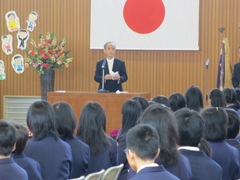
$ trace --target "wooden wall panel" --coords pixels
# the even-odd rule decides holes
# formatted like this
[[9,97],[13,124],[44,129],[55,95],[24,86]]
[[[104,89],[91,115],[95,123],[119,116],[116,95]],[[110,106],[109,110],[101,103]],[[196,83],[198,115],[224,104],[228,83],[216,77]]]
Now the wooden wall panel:
[[[224,35],[229,38],[231,54],[231,65],[237,62],[237,50],[240,40],[239,29],[240,31],[240,2],[237,0],[200,0],[199,47],[199,51],[159,51],[117,50],[116,57],[125,60],[129,79],[123,86],[125,90],[132,92],[150,92],[153,96],[161,94],[168,97],[171,93],[176,92],[184,93],[187,87],[191,85],[199,86],[206,96],[206,78],[205,59],[211,58],[208,73],[209,90],[215,87],[216,83],[217,71],[220,50],[223,34],[218,32],[218,28],[222,26],[226,28]],[[58,38],[66,37],[67,41],[66,48],[70,50],[70,54],[74,59],[69,68],[65,68],[56,71],[55,86],[55,90],[88,91],[96,91],[98,86],[93,79],[95,67],[97,60],[104,58],[103,50],[90,50],[90,0],[34,0],[36,1],[26,0],[17,1],[15,0],[4,0],[0,2],[0,34],[8,34],[5,21],[5,13],[11,10],[15,10],[21,21],[21,28],[25,28],[29,12],[33,10],[38,12],[39,16],[36,22],[37,25],[34,31],[30,33],[32,39],[37,40],[40,33],[53,32],[57,34]],[[24,73],[19,75],[14,72],[10,64],[12,55],[6,56],[0,49],[0,59],[4,60],[7,77],[6,81],[0,81],[0,119],[2,116],[2,107],[3,95],[19,95],[40,96],[40,86],[39,75],[30,69],[25,69]],[[25,52],[16,49],[17,42],[14,38],[14,54],[20,53],[25,57]],[[12,35],[15,38],[17,33],[13,31]],[[31,49],[32,47],[29,43],[27,48]]]

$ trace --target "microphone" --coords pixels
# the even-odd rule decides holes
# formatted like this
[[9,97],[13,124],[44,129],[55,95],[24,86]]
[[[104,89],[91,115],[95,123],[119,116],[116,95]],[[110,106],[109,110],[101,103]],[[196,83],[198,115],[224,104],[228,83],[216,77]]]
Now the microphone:
[[210,62],[210,58],[208,58],[205,63],[205,68],[206,66],[207,70]]
[[102,64],[101,68],[104,69],[106,64],[106,59],[105,59]]

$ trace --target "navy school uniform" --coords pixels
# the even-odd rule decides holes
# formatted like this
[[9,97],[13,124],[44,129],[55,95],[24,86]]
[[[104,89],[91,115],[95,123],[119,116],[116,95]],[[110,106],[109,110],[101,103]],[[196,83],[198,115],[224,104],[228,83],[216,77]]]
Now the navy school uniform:
[[71,146],[72,156],[72,169],[71,178],[75,178],[79,177],[83,175],[85,176],[87,172],[89,160],[90,160],[90,149],[88,145],[83,142],[78,138],[74,136],[74,137],[70,139],[66,139],[65,142],[66,142]]
[[16,163],[14,161],[12,158],[7,158],[3,159],[0,159],[0,179],[3,180],[28,180],[28,176],[26,171]]
[[222,168],[223,172],[222,180],[230,180],[239,178],[238,175],[240,169],[239,162],[239,155],[238,150],[230,145],[226,142],[225,141],[215,142],[208,141],[211,147],[212,151],[212,159],[216,161]]
[[161,165],[160,165],[156,167],[147,167],[142,169],[132,178],[129,180],[176,180],[180,179],[178,178],[169,172]]
[[17,164],[23,168],[27,172],[29,180],[42,180],[41,173],[41,171],[39,163],[31,158],[26,156],[24,153],[18,154],[12,153],[11,156]]
[[65,180],[70,178],[72,165],[72,158],[71,147],[65,142],[60,139],[56,140],[54,136],[49,133],[48,135],[40,140],[32,140],[34,139],[28,140],[28,141],[24,151],[26,155],[35,160],[40,164],[42,177],[45,180]]
[[202,151],[195,151],[184,149],[180,149],[179,151],[185,156],[189,159],[191,165],[192,173],[192,179],[197,180],[221,180],[222,178],[222,167],[209,157],[205,155],[206,154]]
[[103,151],[99,153],[94,155],[91,152],[90,157],[90,159],[88,167],[88,174],[95,172],[97,172],[103,169],[107,170],[106,169],[112,166],[114,166],[118,165],[117,156],[117,144],[115,140],[110,137],[109,136],[110,145],[106,147]]
[[168,167],[165,167],[167,171],[168,171],[177,177],[181,179],[188,180],[192,179],[192,172],[190,163],[188,159],[184,156],[180,154],[179,155],[177,161],[177,162],[172,165]]

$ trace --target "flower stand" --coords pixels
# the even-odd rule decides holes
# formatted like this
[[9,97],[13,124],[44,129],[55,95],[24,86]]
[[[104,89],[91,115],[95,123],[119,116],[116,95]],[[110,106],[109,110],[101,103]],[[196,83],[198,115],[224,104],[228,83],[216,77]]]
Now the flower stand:
[[54,91],[54,86],[55,74],[55,70],[53,69],[48,69],[44,70],[44,72],[45,73],[40,75],[41,91],[41,99],[47,101],[48,101],[48,98],[47,93],[50,91]]

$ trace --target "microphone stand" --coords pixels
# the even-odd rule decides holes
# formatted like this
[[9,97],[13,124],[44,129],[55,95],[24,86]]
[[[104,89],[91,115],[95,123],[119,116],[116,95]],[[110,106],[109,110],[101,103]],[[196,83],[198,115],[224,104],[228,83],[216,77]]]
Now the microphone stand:
[[104,65],[102,68],[102,88],[97,91],[99,93],[108,93],[109,91],[105,89],[104,88]]
[[209,63],[209,59],[207,59],[207,61],[205,65],[206,69],[206,103],[208,103],[208,69]]

